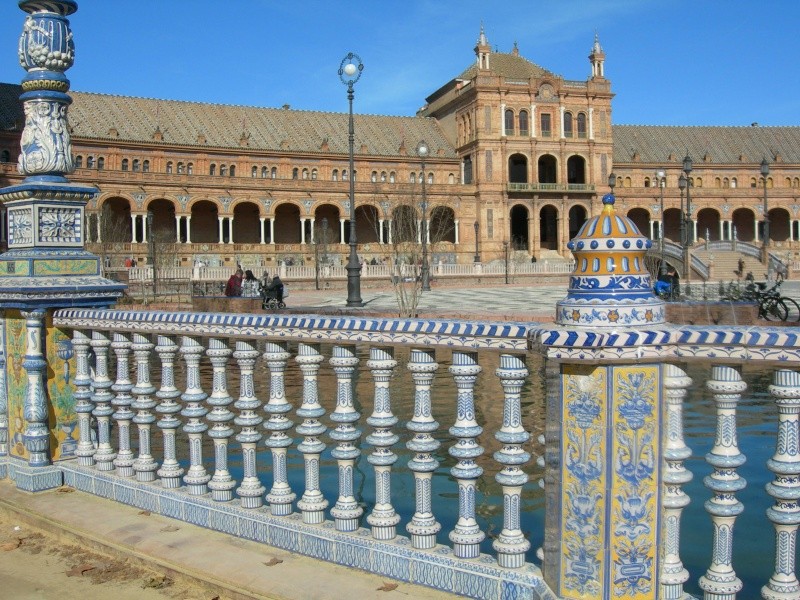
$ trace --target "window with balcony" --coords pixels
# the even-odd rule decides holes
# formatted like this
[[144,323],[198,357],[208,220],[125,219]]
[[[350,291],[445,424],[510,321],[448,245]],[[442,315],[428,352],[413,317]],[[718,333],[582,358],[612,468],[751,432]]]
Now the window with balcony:
[[528,112],[524,110],[520,110],[518,117],[519,129],[519,133],[521,136],[525,136],[529,135],[529,125]]
[[578,113],[576,120],[578,138],[585,139],[587,136],[587,119],[585,113]]
[[505,112],[505,120],[504,125],[505,131],[505,135],[514,135],[514,111],[508,108]]
[[542,137],[552,137],[552,118],[551,114],[547,113],[540,114],[540,128]]

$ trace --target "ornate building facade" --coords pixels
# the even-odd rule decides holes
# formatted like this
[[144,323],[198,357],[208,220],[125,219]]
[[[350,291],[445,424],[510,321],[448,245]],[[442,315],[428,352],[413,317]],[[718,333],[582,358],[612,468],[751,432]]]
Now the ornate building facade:
[[[517,260],[569,258],[566,245],[588,218],[596,215],[612,174],[619,210],[631,218],[647,236],[680,242],[682,221],[690,243],[721,240],[761,243],[766,206],[772,247],[793,254],[800,232],[800,127],[675,127],[612,125],[612,84],[605,76],[605,55],[597,38],[590,51],[587,80],[569,81],[523,58],[515,45],[510,53],[493,51],[484,32],[480,32],[472,65],[430,95],[416,117],[356,115],[355,172],[348,173],[347,114],[207,104],[71,92],[70,123],[75,165],[72,181],[96,186],[101,192],[86,208],[89,248],[117,267],[130,256],[146,264],[149,240],[158,239],[178,267],[194,264],[272,266],[278,261],[313,261],[316,242],[323,238],[334,261],[344,262],[348,233],[350,176],[355,178],[357,238],[362,259],[391,260],[396,241],[427,234],[434,262],[492,261],[510,247]],[[16,164],[24,122],[19,85],[0,84],[0,187],[21,181]],[[423,139],[431,150],[423,162],[415,149]],[[677,185],[680,174],[688,175],[688,199]],[[691,172],[682,171],[686,154],[694,160]],[[760,170],[763,159],[769,166],[766,178]]]

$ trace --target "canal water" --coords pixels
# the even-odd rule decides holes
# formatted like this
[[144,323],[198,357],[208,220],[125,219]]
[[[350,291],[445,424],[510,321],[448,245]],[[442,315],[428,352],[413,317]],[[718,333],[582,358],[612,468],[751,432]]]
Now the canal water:
[[[763,488],[773,478],[765,463],[775,451],[778,412],[767,394],[770,372],[745,364],[742,375],[749,387],[743,394],[737,410],[739,446],[748,459],[738,473],[747,480],[747,487],[736,495],[746,508],[735,524],[733,567],[745,585],[741,597],[755,598],[773,571],[774,531],[764,512],[773,502]],[[691,576],[685,591],[702,596],[697,581],[711,563],[713,532],[710,518],[702,505],[712,496],[701,480],[713,471],[703,458],[713,445],[715,433],[715,408],[712,395],[703,387],[711,371],[708,365],[692,365],[688,371],[694,383],[685,403],[685,439],[693,454],[685,463],[694,475],[693,481],[684,487],[692,502],[682,513],[681,557]],[[479,360],[482,370],[475,385],[476,417],[484,432],[477,439],[486,452],[475,461],[484,469],[476,499],[476,514],[482,530],[488,534],[481,551],[492,554],[491,541],[503,526],[501,489],[493,477],[502,468],[491,456],[502,446],[493,436],[502,426],[504,394],[494,370],[499,367],[499,354],[481,351]],[[542,546],[544,533],[544,493],[539,483],[545,473],[535,460],[544,453],[537,439],[544,432],[545,416],[544,360],[529,353],[526,364],[531,373],[522,391],[522,419],[532,438],[525,448],[533,457],[524,468],[531,479],[522,492],[522,529],[531,542],[528,560],[538,564],[535,551]],[[442,527],[438,542],[449,546],[448,534],[454,527],[458,512],[458,486],[448,471],[456,463],[446,450],[454,443],[447,430],[455,422],[456,386],[447,368],[452,363],[449,351],[437,349],[436,361],[440,364],[432,388],[433,417],[441,424],[434,436],[442,443],[435,457],[441,462],[433,478],[433,510]],[[405,446],[412,436],[405,425],[413,416],[414,384],[407,367],[410,349],[397,347],[395,357],[398,362],[390,387],[392,409],[399,422],[392,430],[400,439],[392,449],[398,456],[391,481],[391,500],[401,519],[397,532],[405,536],[405,527],[415,510],[413,473],[405,466],[413,454]],[[374,389],[372,378],[365,364],[369,357],[368,346],[357,347],[360,367],[355,376],[354,406],[361,416],[357,425],[361,430],[361,456],[355,471],[355,495],[371,506],[375,501],[373,468],[366,460],[372,449],[364,440],[372,430],[365,420],[372,412]],[[319,398],[327,414],[320,419],[331,430],[334,426],[329,416],[336,406],[336,377],[328,362],[332,348],[322,345],[323,362],[318,375]],[[320,488],[332,507],[338,495],[338,469],[330,453],[336,444],[325,434],[319,437],[327,446],[321,457]],[[294,410],[288,415],[296,427],[301,421],[294,413],[302,401],[302,373],[292,357],[285,372],[286,395]],[[289,481],[299,498],[304,488],[303,456],[295,449],[302,437],[294,434],[294,444],[288,455]],[[258,474],[267,491],[272,483],[270,450],[263,445],[270,432],[264,428],[257,461]],[[269,398],[269,375],[266,365],[260,359],[255,370],[255,393],[264,404]],[[241,454],[234,439],[230,439],[230,471],[238,481],[242,476]],[[228,362],[228,391],[235,400],[239,392],[239,378],[235,360]],[[204,391],[211,392],[211,366],[205,358],[200,366]],[[184,435],[178,435],[178,458],[188,462],[188,448]],[[203,456],[208,470],[213,473],[213,449],[207,438]],[[177,361],[176,387],[185,386],[185,373],[182,361]],[[160,456],[160,434],[154,433],[154,456]],[[155,360],[153,382],[159,386],[158,364]],[[258,414],[268,418],[262,408]]]

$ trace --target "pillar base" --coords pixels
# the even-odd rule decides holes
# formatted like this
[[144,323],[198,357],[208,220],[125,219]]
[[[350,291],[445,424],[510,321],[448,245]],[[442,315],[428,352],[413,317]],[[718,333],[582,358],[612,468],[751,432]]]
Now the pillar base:
[[12,458],[7,461],[7,469],[8,477],[14,481],[18,489],[30,492],[38,492],[61,487],[63,484],[63,474],[60,468],[56,466],[50,465],[42,467],[31,467],[24,462]]

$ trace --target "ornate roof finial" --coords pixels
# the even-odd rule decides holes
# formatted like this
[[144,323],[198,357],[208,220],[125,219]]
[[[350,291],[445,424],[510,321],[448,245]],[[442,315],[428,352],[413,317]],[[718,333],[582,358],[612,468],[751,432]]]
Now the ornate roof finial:
[[519,56],[519,52],[518,45],[517,41],[515,40],[513,44],[512,55],[517,56]]
[[603,51],[599,41],[599,35],[597,31],[596,30],[595,35],[594,43],[592,48],[592,52],[596,54],[598,53],[602,53]]
[[479,37],[477,41],[477,45],[485,46],[489,45],[485,34],[484,27],[482,19],[481,21]]

